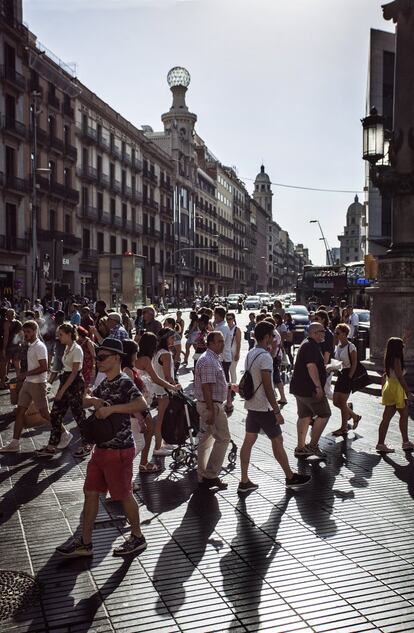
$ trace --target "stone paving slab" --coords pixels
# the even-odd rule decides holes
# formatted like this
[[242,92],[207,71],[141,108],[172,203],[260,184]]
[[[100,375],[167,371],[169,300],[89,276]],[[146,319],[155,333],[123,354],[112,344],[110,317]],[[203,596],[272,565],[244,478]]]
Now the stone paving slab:
[[[169,467],[160,475],[143,476],[139,496],[143,528],[149,544],[148,551],[126,562],[112,557],[112,546],[128,531],[119,505],[102,498],[94,533],[94,560],[60,561],[54,554],[54,548],[78,531],[86,462],[76,462],[69,451],[45,463],[37,463],[32,451],[43,444],[46,432],[34,429],[25,435],[21,455],[0,455],[0,569],[22,570],[35,575],[44,587],[41,600],[12,620],[0,621],[0,631],[7,633],[106,633],[110,631],[144,633],[268,631],[274,633],[349,633],[414,631],[414,459],[400,450],[382,459],[373,449],[382,410],[377,397],[357,393],[352,398],[355,410],[364,413],[357,433],[350,432],[347,440],[333,438],[328,432],[339,426],[339,416],[335,410],[321,445],[328,453],[328,461],[299,464],[299,471],[312,473],[313,479],[307,489],[297,493],[285,490],[283,474],[275,462],[267,438],[260,436],[252,453],[251,478],[259,484],[259,490],[242,501],[236,494],[239,467],[225,475],[230,488],[215,495],[197,493],[194,473],[171,475]],[[296,411],[291,397],[285,410],[284,441],[291,460],[296,442]],[[244,432],[242,402],[236,398],[234,414],[230,417],[231,435],[240,448]],[[10,438],[10,416],[5,396],[0,396],[0,431],[3,444]],[[392,422],[388,442],[400,446],[398,423]]]

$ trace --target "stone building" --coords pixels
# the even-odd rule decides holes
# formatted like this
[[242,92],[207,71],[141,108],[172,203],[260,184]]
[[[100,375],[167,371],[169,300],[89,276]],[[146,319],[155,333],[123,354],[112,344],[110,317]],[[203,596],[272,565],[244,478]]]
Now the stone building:
[[360,203],[357,194],[353,202],[348,208],[346,218],[346,225],[344,228],[344,234],[337,237],[340,243],[340,263],[356,262],[364,259],[365,251],[366,222],[365,207]]

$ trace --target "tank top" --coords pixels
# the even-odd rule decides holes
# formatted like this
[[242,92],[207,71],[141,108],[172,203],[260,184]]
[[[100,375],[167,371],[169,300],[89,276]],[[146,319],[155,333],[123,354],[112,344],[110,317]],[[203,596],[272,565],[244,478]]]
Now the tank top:
[[[157,351],[153,358],[152,363],[155,372],[161,379],[165,380],[164,372],[163,371],[163,367],[160,362],[160,357],[164,354],[169,354],[170,360],[170,373],[173,378],[174,374],[174,362],[171,353],[164,349],[162,349]],[[155,395],[166,395],[166,392],[164,388],[156,384],[153,385]]]

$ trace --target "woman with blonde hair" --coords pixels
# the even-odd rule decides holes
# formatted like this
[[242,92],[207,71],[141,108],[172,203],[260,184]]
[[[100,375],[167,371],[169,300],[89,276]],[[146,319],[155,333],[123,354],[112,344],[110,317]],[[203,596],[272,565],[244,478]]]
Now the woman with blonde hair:
[[384,359],[384,370],[382,392],[382,403],[385,407],[379,429],[379,436],[376,451],[380,453],[392,453],[396,451],[392,448],[388,447],[385,443],[386,436],[390,422],[397,411],[400,418],[399,425],[402,438],[402,449],[406,451],[414,451],[414,443],[408,440],[408,409],[407,400],[413,400],[414,396],[409,390],[408,386],[405,379],[404,348],[404,343],[401,338],[391,337],[387,343]]

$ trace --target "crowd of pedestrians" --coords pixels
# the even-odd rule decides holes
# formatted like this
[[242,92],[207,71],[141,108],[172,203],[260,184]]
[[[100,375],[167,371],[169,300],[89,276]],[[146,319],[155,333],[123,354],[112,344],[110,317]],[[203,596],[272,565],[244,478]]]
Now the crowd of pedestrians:
[[[51,426],[47,443],[35,453],[35,459],[49,459],[74,444],[73,434],[65,428],[64,421],[69,408],[79,428],[80,441],[73,455],[79,459],[89,458],[84,489],[82,536],[56,549],[63,556],[89,556],[93,554],[92,531],[99,504],[99,494],[108,493],[122,504],[131,527],[131,535],[113,554],[123,556],[146,549],[146,542],[140,527],[138,507],[133,492],[133,464],[139,454],[139,474],[158,473],[162,468],[162,457],[171,454],[175,446],[164,443],[162,429],[171,394],[181,389],[178,379],[180,365],[192,363],[194,375],[194,395],[200,422],[197,453],[197,474],[199,487],[206,490],[224,490],[228,485],[220,476],[231,437],[228,420],[232,400],[239,390],[246,410],[245,435],[240,451],[241,476],[238,491],[241,496],[259,487],[248,477],[251,452],[259,434],[267,435],[275,458],[283,471],[286,488],[298,489],[310,482],[310,476],[297,473],[291,466],[283,442],[283,408],[287,403],[286,375],[290,377],[290,394],[295,397],[297,408],[297,444],[293,454],[296,459],[327,459],[319,443],[331,414],[330,401],[340,410],[341,426],[332,435],[346,436],[350,420],[355,431],[362,417],[350,406],[349,395],[359,388],[356,382],[358,363],[355,341],[358,333],[358,318],[350,306],[328,310],[323,305],[313,312],[302,343],[294,356],[296,326],[290,314],[285,314],[281,305],[275,305],[272,312],[250,313],[247,327],[242,331],[233,313],[220,306],[192,311],[187,329],[180,311],[159,320],[153,307],[145,307],[132,316],[126,304],[118,311],[109,311],[103,301],[88,305],[44,306],[37,300],[32,307],[26,302],[18,313],[11,305],[0,308],[0,390],[13,386],[18,395],[12,440],[0,449],[1,453],[19,453],[23,430],[32,425],[34,413],[38,423]],[[382,398],[384,409],[376,450],[382,454],[394,451],[384,443],[391,419],[398,411],[403,450],[414,451],[414,444],[408,439],[408,400],[413,398],[404,377],[404,342],[392,337],[388,342],[385,357]],[[248,347],[242,379],[238,386],[238,369],[243,339]],[[53,398],[49,387],[57,378],[60,384]],[[338,377],[332,392],[331,377],[335,371]]]

